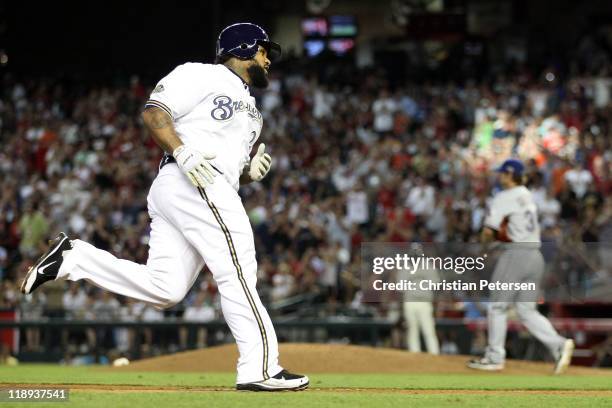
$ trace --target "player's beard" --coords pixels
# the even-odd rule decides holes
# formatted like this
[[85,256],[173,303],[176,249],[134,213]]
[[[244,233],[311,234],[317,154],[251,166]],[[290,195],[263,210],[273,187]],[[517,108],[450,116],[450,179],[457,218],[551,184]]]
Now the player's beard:
[[262,89],[267,87],[269,82],[265,69],[258,64],[253,62],[247,69],[247,73],[249,74],[252,86]]

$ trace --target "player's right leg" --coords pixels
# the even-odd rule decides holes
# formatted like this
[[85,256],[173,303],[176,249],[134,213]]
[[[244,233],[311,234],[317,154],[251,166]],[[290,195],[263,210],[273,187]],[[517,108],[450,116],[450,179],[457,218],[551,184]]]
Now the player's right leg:
[[[203,260],[195,249],[177,228],[166,220],[157,210],[160,205],[164,205],[164,200],[173,200],[172,181],[157,178],[152,187],[149,197],[149,211],[152,219],[149,246],[149,256],[147,264],[143,265],[130,261],[117,258],[110,253],[99,249],[86,242],[77,239],[70,241],[61,233],[56,242],[28,273],[21,288],[24,293],[30,293],[47,280],[56,279],[76,281],[85,280],[105,290],[142,301],[161,309],[169,307],[179,302],[192,285],[203,265]],[[41,272],[46,277],[40,279]]]

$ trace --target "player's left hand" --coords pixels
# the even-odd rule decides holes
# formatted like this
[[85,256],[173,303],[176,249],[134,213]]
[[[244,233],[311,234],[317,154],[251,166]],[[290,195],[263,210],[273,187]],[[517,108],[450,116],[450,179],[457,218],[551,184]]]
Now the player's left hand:
[[250,163],[249,174],[250,178],[255,181],[259,181],[265,177],[271,168],[272,160],[271,156],[267,153],[265,153],[265,144],[261,143],[259,146],[257,151]]

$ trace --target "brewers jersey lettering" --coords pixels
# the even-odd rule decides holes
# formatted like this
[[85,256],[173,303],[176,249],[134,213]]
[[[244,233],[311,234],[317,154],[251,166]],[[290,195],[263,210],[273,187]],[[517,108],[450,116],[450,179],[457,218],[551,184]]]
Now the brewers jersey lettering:
[[250,94],[248,86],[242,79],[228,68],[220,64],[216,65],[197,63],[187,63],[177,67],[157,84],[146,105],[160,107],[173,118],[175,130],[183,143],[203,152],[215,152],[217,156],[211,163],[235,189],[239,188],[239,178],[245,165],[249,163],[249,154],[261,131],[263,122],[261,114],[255,104],[255,100]]

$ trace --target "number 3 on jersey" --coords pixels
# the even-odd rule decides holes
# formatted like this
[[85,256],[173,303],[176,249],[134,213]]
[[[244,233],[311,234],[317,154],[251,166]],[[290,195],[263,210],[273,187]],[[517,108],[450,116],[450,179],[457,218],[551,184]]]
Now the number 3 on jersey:
[[534,232],[536,227],[536,221],[537,223],[536,215],[533,211],[529,210],[528,210],[524,212],[524,213],[526,220],[526,230],[529,232]]

